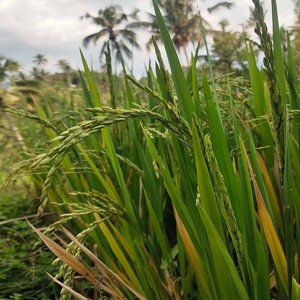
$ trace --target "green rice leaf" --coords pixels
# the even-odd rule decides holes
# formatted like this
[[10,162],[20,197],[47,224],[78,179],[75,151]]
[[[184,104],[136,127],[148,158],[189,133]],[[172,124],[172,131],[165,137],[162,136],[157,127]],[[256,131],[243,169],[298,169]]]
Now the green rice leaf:
[[187,121],[191,122],[192,117],[192,113],[194,110],[194,104],[192,100],[186,80],[182,69],[174,46],[169,34],[162,15],[157,4],[156,0],[153,0],[153,4],[155,12],[157,22],[159,26],[161,35],[166,51],[171,70],[176,92],[178,98],[179,106],[183,116]]
[[[213,262],[215,268],[216,276],[218,280],[215,284],[219,287],[223,299],[234,299],[238,300],[243,299],[249,299],[246,291],[242,281],[238,273],[233,261],[228,252],[228,251],[216,229],[213,225],[210,219],[201,206],[200,208],[200,212],[202,220],[206,230],[206,234],[208,238],[210,246]],[[223,279],[226,278],[226,280]]]
[[203,89],[206,102],[207,115],[208,119],[208,123],[210,130],[211,139],[214,153],[217,159],[220,170],[222,175],[223,175],[225,184],[230,198],[233,209],[237,217],[239,216],[239,205],[237,185],[235,176],[230,158],[231,158],[228,145],[225,134],[223,125],[221,120],[215,103],[214,103],[210,88],[205,74],[203,72]]
[[93,102],[93,106],[98,107],[100,107],[101,106],[99,94],[96,86],[91,73],[88,66],[83,54],[81,50],[80,49],[80,53],[86,76],[87,76],[87,79],[90,90],[91,98]]
[[212,221],[216,229],[219,233],[221,238],[225,242],[224,230],[220,213],[216,199],[215,194],[206,163],[205,162],[202,151],[199,136],[194,122],[192,127],[193,137],[193,144],[195,160],[196,164],[197,176],[198,192],[200,197],[199,198],[201,205],[209,217]]

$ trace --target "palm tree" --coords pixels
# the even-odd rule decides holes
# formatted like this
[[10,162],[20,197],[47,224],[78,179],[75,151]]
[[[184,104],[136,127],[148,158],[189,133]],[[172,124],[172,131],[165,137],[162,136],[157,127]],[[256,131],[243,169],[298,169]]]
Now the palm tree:
[[60,70],[64,73],[64,80],[66,84],[66,85],[70,87],[71,83],[70,77],[70,73],[72,70],[71,66],[70,65],[66,60],[62,59],[60,60],[58,60],[57,65]]
[[[173,43],[178,51],[183,50],[188,62],[187,47],[190,42],[200,42],[201,35],[200,22],[200,16],[197,8],[194,7],[194,0],[160,0],[158,3],[160,7],[166,24],[172,37]],[[160,39],[160,33],[154,15],[148,14],[150,20],[141,22],[139,21],[131,23],[128,27],[135,28],[145,28],[149,30],[156,39]],[[207,9],[210,14],[221,7],[229,9],[234,5],[230,2],[224,1],[217,4]],[[210,28],[209,23],[202,18],[202,22],[205,27]],[[149,48],[150,40],[147,44],[147,48]]]
[[[1,55],[0,54],[0,85],[6,78],[8,77],[13,73],[17,72],[19,70],[20,66],[17,62],[11,59],[8,59]],[[3,88],[1,88],[1,84],[0,87],[0,109],[4,104],[4,100],[7,96],[7,89]]]
[[60,70],[64,73],[69,73],[72,69],[68,61],[67,61],[63,59],[59,60],[58,59],[57,65]]
[[8,59],[0,55],[0,83],[4,81],[4,79],[8,77],[9,75],[9,73],[17,72],[19,70],[20,66],[17,62],[11,59]]
[[44,69],[40,69],[36,67],[33,67],[31,73],[32,77],[36,80],[45,81],[47,76],[48,75],[49,75]]
[[45,80],[46,76],[47,76],[47,72],[44,70],[42,66],[46,64],[48,61],[45,56],[45,55],[39,53],[33,57],[33,63],[36,64],[36,67],[33,67],[31,74],[35,80]]
[[39,53],[39,55],[38,53],[35,57],[34,55],[34,59],[33,61],[36,65],[40,67],[40,66],[45,65],[48,61],[45,57],[45,55]]
[[91,40],[95,45],[98,40],[106,36],[107,40],[104,42],[100,52],[100,60],[107,49],[109,44],[114,52],[115,52],[117,60],[122,60],[122,52],[129,58],[133,57],[132,56],[132,52],[129,47],[139,48],[136,37],[136,33],[128,28],[128,18],[131,17],[135,18],[137,13],[133,12],[131,15],[126,15],[122,10],[120,6],[116,5],[112,5],[107,7],[103,10],[99,10],[97,16],[93,16],[88,13],[81,18],[91,19],[93,23],[100,27],[100,30],[84,38],[83,44],[86,48],[90,44]]
[[172,39],[176,48],[177,48],[179,52],[182,48],[185,52],[189,41],[197,40],[197,36],[198,34],[197,29],[199,26],[199,15],[193,11],[193,4],[191,0],[186,1],[172,0],[162,1],[161,6],[165,13],[165,19],[166,23],[173,35]]

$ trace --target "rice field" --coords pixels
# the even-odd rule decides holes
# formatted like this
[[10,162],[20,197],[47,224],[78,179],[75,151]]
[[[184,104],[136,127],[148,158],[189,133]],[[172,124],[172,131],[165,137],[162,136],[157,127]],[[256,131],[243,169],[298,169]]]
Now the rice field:
[[[216,76],[209,59],[205,68],[197,63],[198,52],[191,56],[188,70],[182,67],[158,6],[155,0],[153,3],[164,46],[153,43],[157,57],[156,69],[147,69],[147,82],[141,83],[123,69],[122,83],[112,75],[110,53],[106,53],[110,95],[103,100],[101,90],[81,52],[84,70],[80,74],[83,97],[68,95],[60,112],[50,103],[33,102],[34,112],[5,108],[4,110],[19,120],[24,120],[37,128],[44,137],[37,144],[21,125],[19,131],[25,150],[6,184],[12,184],[23,175],[32,183],[39,196],[38,217],[50,211],[59,214],[58,219],[44,229],[28,224],[40,239],[35,249],[43,243],[55,254],[59,272],[48,276],[61,287],[59,299],[299,299],[300,203],[300,153],[299,149],[300,115],[299,81],[294,66],[292,48],[288,33],[286,37],[286,51],[283,51],[276,5],[272,0],[272,36],[264,21],[262,8],[258,0],[253,1],[257,18],[256,31],[259,41],[257,45],[246,40],[248,71],[247,79],[234,75]],[[262,67],[254,54],[254,47],[258,47],[264,55]],[[160,53],[161,46],[166,49],[170,71],[166,67]]]

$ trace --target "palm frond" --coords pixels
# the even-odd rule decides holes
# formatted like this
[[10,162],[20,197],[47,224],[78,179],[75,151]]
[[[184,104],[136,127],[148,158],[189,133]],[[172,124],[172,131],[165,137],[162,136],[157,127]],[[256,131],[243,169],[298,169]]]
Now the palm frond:
[[96,44],[99,39],[100,38],[104,36],[104,35],[108,33],[108,30],[105,28],[103,29],[98,32],[92,34],[88,36],[83,39],[83,44],[86,48],[88,46],[91,41],[95,44]]
[[234,4],[235,3],[225,1],[224,2],[220,2],[213,6],[207,9],[209,13],[211,13],[221,8],[224,8],[231,9]]

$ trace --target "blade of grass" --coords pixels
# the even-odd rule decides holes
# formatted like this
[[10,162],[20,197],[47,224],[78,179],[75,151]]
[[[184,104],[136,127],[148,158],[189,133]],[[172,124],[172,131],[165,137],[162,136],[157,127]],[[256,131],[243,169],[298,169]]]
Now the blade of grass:
[[193,265],[199,281],[203,290],[204,297],[210,299],[214,299],[210,285],[208,281],[209,281],[209,276],[207,272],[206,268],[193,244],[187,231],[181,219],[177,213],[175,213],[177,226],[183,243],[190,259],[192,265]]
[[146,298],[137,291],[127,284],[115,273],[110,269],[94,254],[87,248],[76,239],[69,231],[64,228],[65,229],[63,229],[65,233],[82,251],[98,266],[100,270],[104,271],[104,273],[108,274],[112,279],[116,281],[120,284],[124,286],[132,292],[137,298],[142,300],[146,300]]
[[[102,221],[99,225],[107,240],[110,246],[112,251],[117,258],[118,261],[123,267],[131,281],[134,285],[139,291],[142,291],[142,288],[137,277],[136,276],[131,266],[119,244],[113,235],[112,232],[108,226],[103,222]],[[100,216],[95,215],[96,219],[96,220],[100,221]],[[130,282],[129,279],[128,282]]]
[[201,147],[200,142],[195,124],[194,122],[192,127],[193,137],[193,143],[194,153],[196,165],[197,175],[198,191],[200,195],[200,201],[203,208],[206,212],[209,217],[212,221],[215,227],[219,233],[224,243],[226,239],[224,235],[222,221],[219,210],[215,195],[215,193],[203,155]]
[[98,280],[95,275],[95,273],[90,270],[90,269],[80,262],[72,255],[65,250],[55,242],[42,233],[41,231],[35,228],[32,224],[28,222],[29,225],[33,230],[43,241],[52,252],[74,270],[85,278],[92,283],[96,285],[98,285]]
[[46,273],[52,280],[58,284],[76,298],[80,300],[92,300],[89,298],[85,297],[79,293],[75,291],[71,288],[58,280],[55,277],[51,276],[47,271]]
[[223,125],[217,110],[216,104],[213,100],[208,82],[205,74],[203,72],[203,89],[206,102],[206,106],[208,121],[208,123],[210,130],[213,150],[215,155],[229,195],[234,212],[237,218],[238,224],[243,223],[240,219],[239,208],[240,202],[239,200],[236,179],[233,169],[232,163],[230,159],[230,155],[229,148],[226,138]]
[[[248,276],[250,276],[252,280],[253,292],[252,296],[256,295],[255,299],[270,299],[269,281],[270,281],[269,277],[268,258],[269,254],[263,238],[259,232],[256,219],[256,213],[253,201],[253,195],[249,173],[245,153],[241,151],[241,158],[238,163],[239,175],[243,189],[244,196],[243,199],[243,209],[244,229],[242,235],[243,241],[245,241],[247,252],[245,255],[249,260],[247,266]],[[239,138],[239,148],[241,149],[243,142],[241,138]]]
[[275,71],[278,78],[278,82],[280,93],[280,101],[279,105],[281,106],[281,112],[283,115],[286,104],[288,103],[286,91],[286,84],[284,67],[282,50],[281,45],[281,36],[278,17],[278,13],[276,0],[272,0],[272,16],[273,32],[274,54]]
[[180,109],[182,113],[182,115],[187,121],[191,122],[192,116],[192,112],[195,111],[194,107],[186,80],[182,69],[174,46],[169,34],[162,15],[157,4],[156,0],[153,0],[153,4],[155,12],[157,22],[159,26],[161,35],[166,51],[171,70],[172,70],[172,75]]
[[292,300],[296,300],[300,299],[300,286],[298,282],[293,278],[292,281]]
[[87,79],[89,85],[91,98],[95,107],[101,107],[101,104],[99,94],[96,86],[94,82],[93,78],[86,61],[81,49],[80,48],[80,53],[82,61]]
[[282,247],[276,231],[267,209],[264,203],[263,197],[261,193],[254,174],[252,168],[251,163],[245,149],[244,144],[242,150],[247,160],[248,167],[250,176],[252,181],[255,193],[257,203],[258,207],[258,212],[260,217],[260,221],[264,231],[277,271],[283,287],[286,293],[288,294],[287,261]]
[[[229,254],[227,249],[211,221],[207,215],[202,207],[200,205],[200,212],[203,223],[205,227],[206,233],[209,243],[213,260],[213,264],[215,265],[215,270],[218,281],[214,284],[217,284],[221,292],[222,298],[227,299],[245,299],[249,299],[241,278],[240,278],[236,267]],[[224,277],[226,279],[224,282]]]

